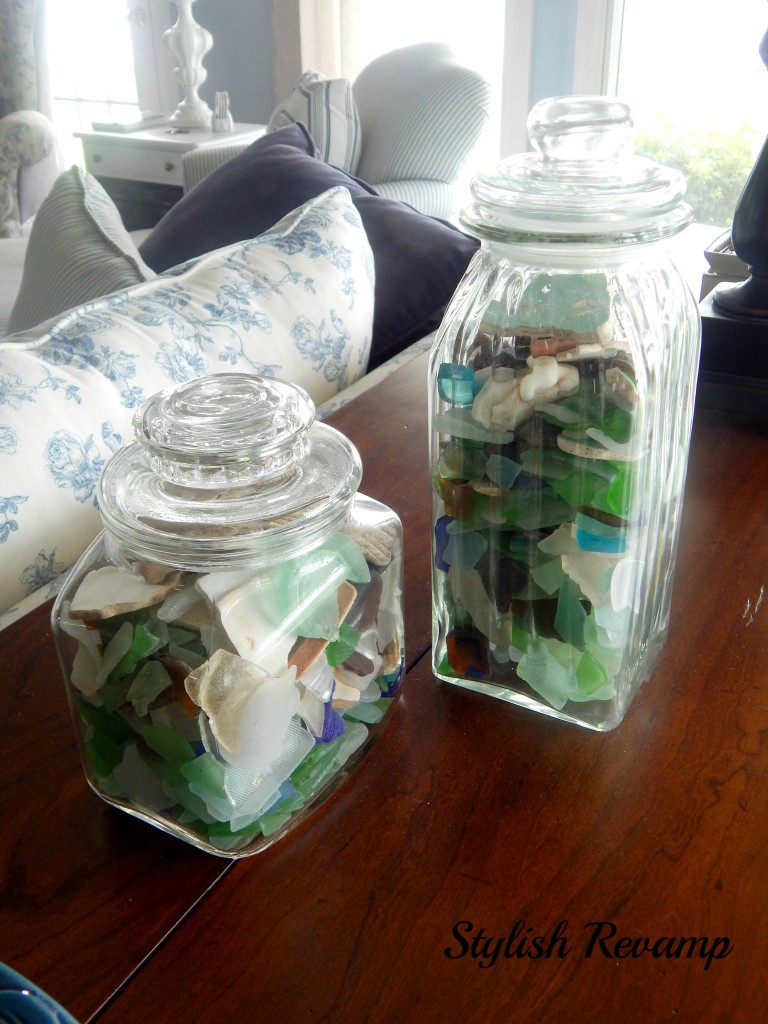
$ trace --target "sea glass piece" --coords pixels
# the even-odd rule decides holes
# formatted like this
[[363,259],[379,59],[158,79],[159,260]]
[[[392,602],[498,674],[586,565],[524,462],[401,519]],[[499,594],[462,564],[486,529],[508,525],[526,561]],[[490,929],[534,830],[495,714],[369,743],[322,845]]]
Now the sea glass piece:
[[444,477],[463,480],[480,479],[485,474],[488,457],[481,448],[476,447],[477,442],[454,441],[443,449],[437,463],[437,469],[439,474]]
[[191,744],[172,729],[155,725],[145,725],[141,731],[142,738],[148,747],[170,764],[179,767],[194,758],[195,753]]
[[339,533],[318,547],[297,558],[288,560],[279,565],[274,576],[274,588],[271,596],[277,616],[286,622],[299,636],[332,639],[337,638],[340,619],[338,589],[344,581],[367,583],[370,579],[370,569],[359,547],[349,536]]
[[[567,658],[558,657],[558,640],[544,639],[526,651],[517,666],[517,674],[530,685],[532,689],[542,697],[554,708],[558,710],[563,709],[569,698],[573,673],[567,662]],[[566,645],[559,644],[561,649]]]
[[591,696],[607,682],[608,676],[606,668],[595,656],[591,651],[585,650],[576,667],[576,678],[579,689],[583,693]]
[[507,457],[494,453],[488,459],[485,472],[489,479],[504,489],[511,489],[523,468],[520,464]]
[[581,593],[577,585],[567,577],[563,577],[558,593],[557,607],[554,624],[557,631],[563,640],[579,650],[583,650],[585,645],[584,636],[584,628],[587,613],[580,600]]
[[368,730],[363,723],[349,722],[342,737],[332,742],[325,744],[316,744],[291,775],[291,781],[297,792],[306,800],[320,789],[324,782],[336,773],[362,744],[368,736]]
[[468,484],[438,476],[437,481],[444,502],[446,514],[459,520],[468,520],[472,516],[476,499],[476,491]]
[[189,675],[185,682],[186,691],[192,699],[207,715],[213,735],[225,751],[236,753],[240,748],[240,723],[247,703],[269,676],[263,670],[224,650],[219,650],[199,669]]
[[531,568],[531,575],[538,586],[548,594],[552,595],[559,589],[563,576],[562,564],[559,558],[552,558],[539,563]]
[[115,768],[111,775],[124,797],[134,805],[150,812],[159,812],[165,810],[173,803],[173,799],[165,792],[159,775],[149,767],[139,752],[135,744],[130,744],[125,748],[121,762]]
[[495,427],[492,431],[474,420],[472,416],[472,410],[468,408],[451,408],[435,415],[432,420],[436,431],[450,435],[455,438],[485,442],[492,441],[499,444],[503,444],[513,441],[515,436],[514,431]]
[[230,821],[232,831],[236,830],[255,818],[274,803],[281,785],[300,764],[303,759],[315,745],[314,740],[295,719],[282,739],[279,755],[270,763],[265,764],[254,770],[228,767],[225,773],[224,789],[234,806]]
[[612,606],[617,612],[627,607],[639,613],[642,597],[641,584],[644,561],[630,558],[624,558],[616,566],[611,577],[610,586],[610,597]]
[[231,765],[258,773],[263,771],[265,766],[279,758],[283,750],[286,735],[294,722],[294,717],[298,711],[300,698],[299,691],[291,673],[283,676],[274,676],[264,680],[258,685],[243,707],[239,722],[237,747],[221,751],[223,758]]
[[520,334],[538,330],[556,334],[564,332],[573,332],[579,335],[599,334],[602,340],[609,339],[612,333],[610,317],[610,299],[605,275],[601,273],[569,274],[558,273],[554,274],[539,273],[526,287],[516,309],[514,320]]
[[445,551],[449,540],[448,527],[453,520],[453,516],[445,515],[437,518],[434,529],[435,531],[435,564],[438,569],[447,572],[449,568],[448,564],[445,560]]
[[[226,637],[225,648],[233,647],[242,659],[251,662],[266,674],[278,673],[285,668],[289,654],[296,640],[297,632],[291,632],[289,625],[277,614],[273,601],[270,573],[251,573],[247,575],[236,573],[212,573],[198,579],[197,587],[212,603]],[[208,639],[203,632],[204,643]]]
[[477,564],[488,548],[488,539],[483,535],[472,531],[458,533],[451,533],[443,557],[448,566],[453,566],[460,570],[467,570],[472,568]]
[[171,686],[171,679],[161,662],[154,660],[150,660],[143,665],[133,679],[127,692],[127,698],[133,705],[135,712],[141,716],[146,715],[150,704],[162,693]]
[[490,674],[489,652],[488,641],[477,629],[469,625],[457,627],[448,634],[446,642],[449,661],[452,669],[457,676],[480,680],[488,678]]
[[617,648],[625,642],[631,619],[631,612],[628,606],[618,611],[614,609],[609,600],[603,604],[596,606],[593,610],[595,621],[598,628],[598,636],[602,638],[604,645],[613,648]]
[[474,371],[469,367],[455,364],[443,363],[438,370],[438,391],[441,398],[453,406],[462,407],[471,406],[474,399]]

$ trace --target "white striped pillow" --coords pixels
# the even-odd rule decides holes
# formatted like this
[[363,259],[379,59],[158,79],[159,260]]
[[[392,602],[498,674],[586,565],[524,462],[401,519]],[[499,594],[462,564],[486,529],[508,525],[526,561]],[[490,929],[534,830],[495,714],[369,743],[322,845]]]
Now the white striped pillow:
[[155,278],[155,274],[143,261],[132,239],[124,227],[116,206],[96,179],[80,167],[74,166],[59,176],[37,213],[29,238],[20,288],[7,325],[8,334],[27,330],[69,309],[110,293]]
[[268,132],[298,121],[302,122],[307,128],[324,161],[351,174],[355,174],[360,156],[361,143],[360,122],[350,82],[345,79],[329,79],[318,72],[308,71],[302,75],[287,98],[278,104],[270,117],[267,127]]

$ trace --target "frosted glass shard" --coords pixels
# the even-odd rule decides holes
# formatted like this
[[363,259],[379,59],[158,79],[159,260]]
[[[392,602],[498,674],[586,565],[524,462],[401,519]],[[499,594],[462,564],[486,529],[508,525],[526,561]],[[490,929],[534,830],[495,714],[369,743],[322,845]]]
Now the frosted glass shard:
[[488,547],[488,540],[483,534],[469,531],[465,531],[461,533],[455,533],[450,536],[443,555],[445,561],[448,565],[453,566],[460,570],[470,570],[478,563],[485,553]]
[[325,702],[311,690],[306,689],[301,696],[298,713],[313,736],[317,737],[322,736],[325,718]]
[[517,666],[517,674],[524,680],[555,709],[561,710],[568,701],[569,695],[571,673],[554,655],[548,646],[543,643],[534,650],[530,650],[524,654]]
[[218,650],[206,663],[185,678],[185,687],[190,697],[207,714],[212,732],[219,744],[227,751],[236,752],[240,744],[240,722],[246,706],[256,691],[268,677],[263,671],[224,650]]
[[[218,615],[221,627],[239,655],[268,674],[278,674],[285,671],[289,654],[297,638],[297,633],[287,631],[286,624],[276,615],[270,577],[266,573],[256,574],[252,572],[243,578],[242,574],[219,573],[207,575],[198,581],[198,587],[213,603]],[[236,584],[227,590],[228,583]]]
[[301,763],[304,758],[315,745],[315,740],[300,724],[298,720],[294,720],[284,738],[283,748],[280,756],[262,772],[252,776],[252,783],[249,790],[241,769],[227,769],[225,776],[225,788],[235,794],[235,773],[240,772],[237,792],[242,795],[244,782],[247,795],[237,805],[230,819],[230,827],[235,831],[249,824],[276,801],[281,785]]
[[300,636],[336,640],[340,621],[339,606],[339,590],[346,582],[366,583],[370,581],[370,570],[358,545],[349,536],[338,534],[319,547],[297,558],[282,563],[275,573],[273,598],[276,614],[291,624],[291,628]]
[[177,621],[190,612],[195,605],[202,605],[201,597],[194,584],[190,584],[171,593],[162,603],[156,612],[159,619],[166,622]]
[[129,744],[125,750],[120,764],[114,769],[113,776],[125,797],[135,806],[151,812],[158,812],[166,809],[174,802],[173,797],[166,794],[159,776],[149,767],[139,753],[135,744]]
[[642,581],[644,562],[636,559],[624,558],[616,566],[611,577],[610,586],[611,603],[614,610],[619,611],[625,608],[629,608],[635,612],[639,612],[642,598]]
[[267,766],[281,756],[287,734],[299,707],[300,695],[292,676],[270,677],[260,684],[243,708],[239,724],[239,742],[236,750],[229,749],[222,753],[226,761],[231,765],[259,773],[265,771]]

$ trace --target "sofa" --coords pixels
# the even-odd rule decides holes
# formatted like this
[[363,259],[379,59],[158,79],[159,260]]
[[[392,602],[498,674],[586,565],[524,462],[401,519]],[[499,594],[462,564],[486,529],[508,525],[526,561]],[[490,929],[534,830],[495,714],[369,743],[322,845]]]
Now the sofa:
[[61,174],[37,214],[29,238],[0,240],[0,323],[6,326],[0,349],[0,628],[52,594],[63,576],[100,529],[95,487],[101,468],[115,449],[131,440],[133,413],[150,395],[196,376],[232,371],[285,377],[306,388],[323,417],[426,348],[479,243],[449,224],[386,196],[323,160],[303,123],[298,122],[276,129],[206,175],[150,232],[131,236],[122,225],[115,206],[95,179],[76,166]]

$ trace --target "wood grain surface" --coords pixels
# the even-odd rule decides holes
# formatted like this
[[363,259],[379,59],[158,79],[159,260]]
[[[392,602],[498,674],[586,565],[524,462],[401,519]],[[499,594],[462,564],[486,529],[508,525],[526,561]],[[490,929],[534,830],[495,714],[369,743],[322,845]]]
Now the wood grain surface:
[[430,592],[425,358],[339,412],[330,420],[359,446],[365,467],[362,490],[394,507],[405,524],[408,677],[388,727],[349,780],[302,825],[265,852],[228,866],[104,805],[85,789],[43,609],[0,634],[7,679],[1,694],[3,723],[0,958],[30,976],[82,1018],[112,1024],[266,1021],[364,1022],[653,1021],[738,1024],[764,1019],[768,948],[768,629],[768,437],[764,426],[705,410],[696,415],[668,643],[618,730],[599,735],[433,679],[429,662]]

